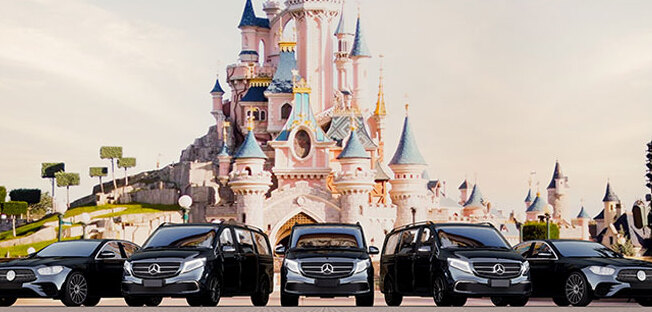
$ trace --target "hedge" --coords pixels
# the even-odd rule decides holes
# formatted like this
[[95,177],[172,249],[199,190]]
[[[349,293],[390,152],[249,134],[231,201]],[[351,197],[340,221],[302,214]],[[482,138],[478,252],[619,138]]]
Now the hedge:
[[126,158],[119,158],[117,163],[119,168],[131,168],[136,166],[136,158],[128,157],[124,157]]
[[41,166],[41,174],[42,178],[55,178],[55,174],[58,172],[64,172],[65,170],[65,164],[63,163],[42,163]]
[[108,172],[108,168],[106,167],[90,167],[89,169],[89,173],[91,177],[103,177],[107,176]]
[[[523,225],[523,241],[541,239],[548,239],[546,234],[547,230],[547,226],[545,222],[528,222]],[[559,239],[559,228],[557,224],[550,222],[550,239]]]
[[100,158],[103,159],[117,159],[122,157],[122,147],[116,146],[102,146],[100,149]]
[[77,173],[71,173],[59,172],[54,176],[56,176],[56,180],[58,188],[59,187],[63,187],[79,185],[80,183],[80,175]]
[[27,213],[28,205],[28,203],[23,201],[10,201],[2,204],[2,213],[8,215],[13,215],[13,216],[25,214]]
[[9,195],[12,201],[22,201],[26,202],[30,205],[39,203],[41,199],[41,189],[15,189],[10,192]]
[[5,202],[6,194],[7,196],[6,187],[2,186],[1,186],[0,187],[0,203],[4,203]]

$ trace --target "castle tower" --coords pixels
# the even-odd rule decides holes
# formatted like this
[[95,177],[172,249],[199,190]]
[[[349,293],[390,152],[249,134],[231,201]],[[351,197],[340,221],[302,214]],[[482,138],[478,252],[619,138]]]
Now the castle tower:
[[406,115],[402,132],[397,149],[389,164],[389,166],[394,173],[394,177],[390,181],[391,186],[390,195],[393,204],[397,205],[397,216],[395,222],[396,227],[414,222],[424,221],[427,220],[426,202],[426,181],[422,179],[421,175],[427,165],[420,152],[410,126],[409,117],[407,113],[408,105],[406,105]]
[[567,205],[566,201],[567,196],[566,191],[569,188],[568,183],[568,177],[563,175],[560,166],[559,161],[556,161],[552,179],[547,188],[548,196],[548,202],[553,208],[552,218],[556,220],[560,220],[563,216],[563,214],[566,209]]
[[604,213],[604,225],[607,226],[615,221],[622,214],[620,201],[618,197],[614,192],[611,186],[609,181],[606,187],[605,196],[603,197]]
[[[214,86],[210,93],[212,97],[212,109],[211,113],[216,120],[216,129],[222,129],[225,120],[225,116],[223,112],[223,99],[224,91],[221,86],[218,78],[216,81]],[[218,133],[218,137],[220,140],[224,140],[222,133]]]
[[353,98],[352,105],[364,112],[367,107],[367,98],[365,86],[367,79],[367,72],[368,60],[372,57],[367,46],[365,37],[361,27],[360,15],[358,14],[356,25],[356,31],[351,52],[350,53],[350,57],[353,61],[353,77],[352,81],[353,85]]
[[287,11],[291,13],[295,21],[297,29],[297,57],[299,73],[309,84],[311,90],[310,101],[318,113],[331,107],[333,103],[333,93],[331,89],[334,79],[333,67],[334,55],[332,54],[334,42],[334,19],[339,13],[342,6],[342,0],[286,0]]
[[281,6],[279,0],[267,0],[267,1],[263,3],[263,10],[266,14],[269,21],[272,21],[281,11]]
[[340,15],[340,20],[335,33],[338,42],[337,45],[337,49],[335,53],[335,61],[338,77],[338,91],[351,91],[351,82],[349,76],[351,72],[352,60],[348,57],[351,50],[354,34],[349,28],[346,19],[344,1],[343,2],[342,11]]
[[279,44],[279,63],[269,86],[263,94],[268,98],[268,105],[269,117],[267,123],[267,131],[275,135],[282,130],[292,110],[293,90],[293,73],[296,69],[297,64],[295,56],[296,50],[296,42],[282,41]]
[[484,199],[482,194],[477,184],[475,184],[470,195],[468,199],[464,204],[462,211],[462,214],[466,217],[479,217],[483,215],[485,211],[486,207]]
[[244,63],[253,63],[258,62],[260,52],[263,53],[266,51],[259,51],[259,42],[269,34],[270,26],[268,18],[260,18],[256,16],[253,7],[252,0],[246,0],[242,16],[238,27],[241,31],[241,51],[239,55],[240,61]]
[[580,211],[576,217],[576,218],[571,221],[572,225],[580,228],[581,234],[581,239],[585,240],[589,240],[590,238],[589,227],[589,222],[591,218],[585,210],[583,206],[582,206]]
[[526,210],[532,203],[534,199],[534,198],[532,194],[532,190],[531,187],[528,191],[527,195],[524,201]]
[[373,114],[369,119],[370,130],[372,135],[378,146],[377,155],[378,161],[382,163],[384,160],[384,142],[385,122],[387,113],[386,108],[384,95],[383,76],[383,70],[382,65],[380,69],[379,83],[379,87],[378,96],[375,108]]
[[337,158],[341,165],[341,170],[335,174],[334,180],[334,184],[337,190],[340,194],[340,205],[341,209],[340,216],[340,221],[346,223],[354,223],[359,222],[364,214],[364,210],[369,206],[369,194],[375,183],[374,179],[375,173],[370,167],[370,157],[360,141],[356,131],[355,126],[352,126],[350,135],[347,142],[342,151]]
[[[226,185],[229,178],[229,174],[231,170],[231,160],[232,158],[228,150],[227,141],[228,140],[224,139],[220,151],[217,156],[218,160],[218,178],[222,185]],[[228,138],[227,133],[227,124],[224,124],[222,128],[222,138]]]
[[458,202],[460,205],[464,205],[467,201],[469,197],[469,190],[472,189],[472,185],[469,183],[467,179],[465,179],[458,188],[460,192],[460,201]]
[[548,212],[548,205],[545,201],[541,196],[540,192],[537,192],[536,196],[534,200],[530,206],[526,210],[526,221],[538,221],[538,217]]
[[229,185],[236,196],[236,209],[239,221],[261,228],[264,226],[263,209],[263,205],[266,193],[271,185],[271,173],[264,170],[264,164],[267,157],[258,144],[254,135],[253,128],[253,116],[249,120],[247,136],[237,152],[234,156],[235,160],[234,167],[229,176]]

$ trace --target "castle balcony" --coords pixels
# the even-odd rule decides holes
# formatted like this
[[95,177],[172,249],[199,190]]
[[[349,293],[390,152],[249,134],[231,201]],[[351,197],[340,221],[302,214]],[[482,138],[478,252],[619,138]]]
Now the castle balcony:
[[256,193],[266,193],[272,183],[271,180],[271,173],[266,171],[259,172],[255,173],[251,173],[250,170],[246,170],[239,171],[232,171],[229,175],[229,185],[233,191],[237,194],[239,193],[243,194]]
[[257,78],[273,78],[276,69],[277,68],[271,65],[266,65],[262,66],[256,65],[251,66],[250,63],[238,63],[227,66],[227,73],[230,80],[247,80]]

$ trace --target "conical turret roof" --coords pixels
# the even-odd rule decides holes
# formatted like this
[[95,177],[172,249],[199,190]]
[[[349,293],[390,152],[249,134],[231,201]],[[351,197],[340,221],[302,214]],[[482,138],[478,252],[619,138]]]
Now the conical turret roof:
[[256,158],[261,159],[267,159],[267,156],[266,156],[257,142],[256,138],[255,138],[253,130],[249,130],[249,131],[243,143],[238,150],[234,156],[235,160],[236,159]]
[[483,206],[483,202],[484,202],[483,196],[480,190],[478,185],[476,183],[473,188],[472,192],[468,199],[464,205],[464,207],[473,206]]
[[219,78],[217,78],[215,84],[213,88],[210,92],[211,93],[224,93],[224,91],[221,86],[219,82]]
[[526,202],[532,202],[534,200],[534,196],[532,194],[531,189],[529,189],[526,197],[524,201],[524,202],[528,203]]
[[556,180],[562,178],[563,176],[560,166],[559,161],[556,161],[555,167],[554,169],[552,178],[550,183],[549,184],[547,189],[552,189],[556,187]]
[[536,197],[530,206],[528,207],[526,211],[529,212],[545,212],[545,209],[547,205],[546,201],[540,196],[540,193],[537,193]]
[[336,159],[346,159],[357,158],[370,159],[370,157],[367,153],[364,147],[361,143],[359,139],[356,130],[352,129],[348,140],[342,151]]
[[614,192],[608,181],[606,188],[605,197],[604,195],[603,202],[615,202],[619,201],[619,199],[617,195]]
[[404,120],[403,130],[401,135],[397,149],[394,155],[389,164],[391,165],[400,164],[404,164],[427,165],[419,150],[415,139],[411,129],[408,116],[406,116]]
[[265,28],[270,28],[269,21],[267,18],[260,18],[256,17],[252,2],[251,0],[246,0],[244,9],[238,28],[250,26]]
[[584,207],[582,205],[581,209],[576,218],[578,219],[582,219],[582,218],[586,219],[590,219],[590,215],[586,212]]
[[358,17],[356,24],[356,31],[352,49],[350,55],[352,57],[371,57],[371,54],[366,43],[366,40],[363,31],[362,32],[360,17]]

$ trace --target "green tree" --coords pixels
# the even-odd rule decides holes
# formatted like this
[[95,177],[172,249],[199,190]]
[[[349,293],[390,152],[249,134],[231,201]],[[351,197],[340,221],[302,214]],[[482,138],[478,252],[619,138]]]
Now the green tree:
[[67,193],[67,209],[71,208],[70,207],[70,205],[69,190],[70,186],[76,186],[80,184],[80,175],[77,173],[75,173],[57,172],[55,176],[56,176],[56,180],[58,188],[59,187],[66,187]]
[[6,188],[7,187],[1,186],[0,187],[0,203],[4,203],[6,198],[7,193]]
[[118,161],[118,167],[120,168],[124,168],[125,172],[125,186],[129,185],[128,184],[128,176],[127,172],[128,168],[132,168],[136,166],[136,158],[128,157],[124,157],[126,158],[119,158]]
[[28,203],[23,201],[10,201],[2,204],[2,214],[8,215],[12,217],[12,231],[14,238],[16,235],[16,217],[27,213]]
[[[13,189],[9,194],[12,201],[23,201],[28,203],[28,205],[32,205],[40,202],[41,196],[41,189]],[[26,219],[30,221],[30,211],[28,208]]]
[[[547,237],[547,226],[546,222],[526,222],[523,226],[523,236],[522,240],[525,241],[529,240],[546,239]],[[559,228],[557,224],[550,222],[550,239],[559,239]]]
[[100,158],[103,159],[109,159],[111,164],[112,173],[112,177],[114,188],[115,191],[117,189],[117,185],[115,177],[115,159],[118,159],[122,157],[122,147],[116,146],[102,146],[100,149]]
[[99,179],[99,183],[101,190],[102,193],[104,193],[104,189],[102,181],[102,177],[106,177],[108,173],[108,168],[106,167],[90,167],[89,169],[89,173],[90,177],[98,177]]
[[28,207],[28,211],[33,219],[38,219],[44,216],[52,206],[53,199],[48,192],[43,192],[45,193],[41,193],[41,197],[39,203],[33,204]]

